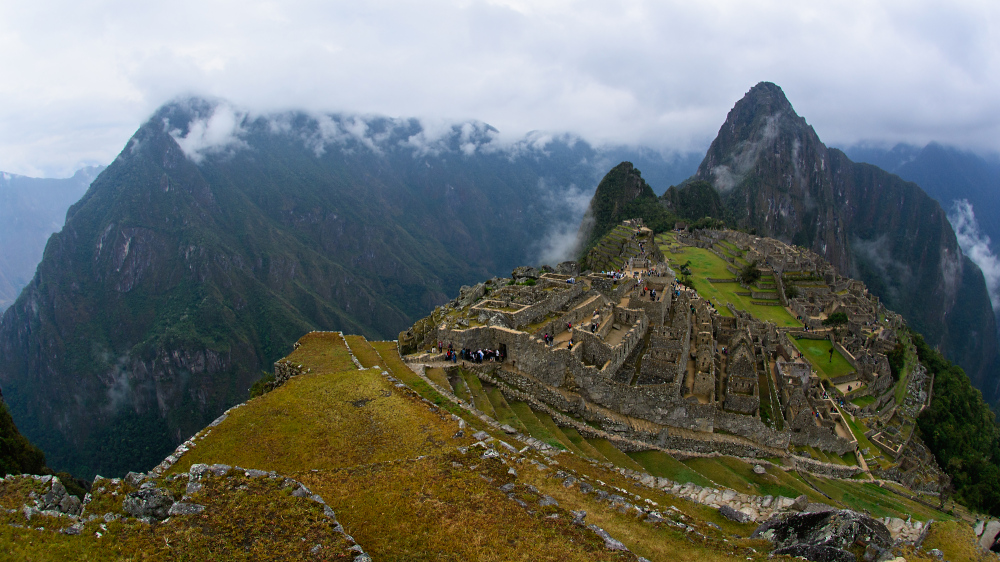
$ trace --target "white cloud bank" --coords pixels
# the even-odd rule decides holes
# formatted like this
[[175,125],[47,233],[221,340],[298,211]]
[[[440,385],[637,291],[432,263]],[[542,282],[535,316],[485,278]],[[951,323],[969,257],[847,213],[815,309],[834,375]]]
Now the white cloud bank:
[[[703,149],[715,135],[731,105],[759,80],[776,81],[826,142],[844,146],[860,140],[922,144],[930,140],[987,151],[1000,148],[1000,10],[996,0],[959,0],[945,4],[928,0],[842,0],[838,2],[638,0],[452,0],[351,2],[320,0],[192,0],[82,3],[63,0],[0,2],[0,170],[30,175],[66,175],[81,164],[110,162],[136,128],[163,103],[186,93],[221,98],[260,113],[297,109],[420,118],[422,122],[478,120],[498,128],[500,137],[519,138],[534,130],[574,133],[591,142],[643,144],[666,150]],[[207,129],[190,139],[193,151],[211,132]]]
[[973,207],[966,199],[954,201],[952,208],[948,215],[948,219],[955,231],[958,242],[964,254],[980,267],[984,275],[990,298],[994,311],[1000,311],[1000,261],[992,249],[990,237],[981,231],[975,216]]

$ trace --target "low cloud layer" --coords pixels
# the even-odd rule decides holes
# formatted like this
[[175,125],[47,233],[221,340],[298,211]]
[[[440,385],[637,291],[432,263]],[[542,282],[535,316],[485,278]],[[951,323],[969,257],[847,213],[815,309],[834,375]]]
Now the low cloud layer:
[[[500,137],[519,138],[533,130],[575,133],[593,144],[622,143],[679,151],[705,149],[735,101],[760,80],[776,81],[826,142],[844,146],[860,140],[922,144],[931,140],[982,150],[1000,149],[1000,6],[991,0],[893,2],[852,0],[832,3],[647,0],[513,0],[333,2],[309,0],[227,2],[222,0],[82,3],[42,0],[0,3],[0,170],[30,175],[67,175],[82,164],[110,162],[139,124],[166,101],[188,94],[218,97],[262,113],[297,109],[420,118],[424,123],[480,121],[496,128]],[[211,133],[208,122],[202,134],[188,139],[194,154]]]
[[982,232],[976,219],[973,207],[966,199],[954,201],[948,216],[949,221],[955,231],[959,245],[963,251],[983,272],[990,298],[994,311],[1000,311],[1000,261],[991,247],[991,238]]

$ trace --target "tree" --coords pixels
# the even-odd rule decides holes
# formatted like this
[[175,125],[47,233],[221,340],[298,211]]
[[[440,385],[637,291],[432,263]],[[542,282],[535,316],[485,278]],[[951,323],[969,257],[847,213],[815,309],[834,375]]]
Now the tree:
[[829,315],[822,323],[825,326],[829,326],[836,327],[841,326],[848,323],[849,320],[845,312],[841,311],[837,311]]
[[682,278],[681,283],[686,286],[690,286],[690,277],[692,273],[690,267],[691,263],[690,259],[683,264],[679,268]]
[[746,286],[754,284],[761,277],[761,273],[757,266],[757,260],[753,260],[753,261],[744,266],[740,271],[738,275],[738,279],[740,283]]

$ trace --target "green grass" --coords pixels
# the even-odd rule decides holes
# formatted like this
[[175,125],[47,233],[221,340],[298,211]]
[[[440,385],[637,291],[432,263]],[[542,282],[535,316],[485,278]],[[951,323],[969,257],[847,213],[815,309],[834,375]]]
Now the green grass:
[[767,466],[765,474],[759,475],[753,472],[753,465],[731,457],[702,457],[683,460],[684,464],[718,484],[740,492],[761,495],[796,497],[803,494],[807,495],[811,501],[822,502],[824,497],[813,490],[807,485],[779,468]]
[[346,335],[345,338],[351,350],[364,368],[371,368],[382,364],[381,358],[376,350],[372,346],[363,336],[355,335]]
[[510,407],[520,420],[531,436],[552,446],[564,450],[568,448],[553,434],[544,426],[527,403],[519,401],[509,403]]
[[588,438],[587,441],[605,457],[611,462],[617,466],[634,470],[643,470],[642,466],[627,455],[618,449],[610,442],[602,438]]
[[575,428],[569,427],[560,428],[564,431],[563,432],[570,440],[583,454],[585,456],[600,462],[605,462],[608,460],[582,436]]
[[[877,447],[864,435],[867,430],[863,424],[852,418],[837,406],[838,410],[850,429],[858,443],[859,450],[869,449],[869,455],[883,468],[888,468],[892,464],[889,460],[885,458],[880,449]],[[866,462],[871,463],[866,456]],[[869,468],[875,468],[870,466]]]
[[816,369],[822,378],[830,379],[849,374],[855,371],[848,361],[834,348],[832,343],[828,340],[797,339],[793,338],[793,342],[803,355]]
[[948,515],[902,497],[871,482],[853,482],[820,478],[809,475],[809,481],[834,499],[857,511],[867,510],[875,517],[883,517],[888,516],[905,518],[906,514],[911,514],[914,519],[924,521],[931,519],[939,520],[952,518]]
[[686,247],[679,253],[673,254],[665,252],[672,268],[679,273],[679,266],[690,260],[692,273],[691,279],[697,292],[714,304],[720,315],[732,316],[725,304],[732,303],[735,308],[749,312],[759,319],[773,322],[780,327],[800,327],[801,323],[782,306],[761,306],[751,304],[751,298],[735,294],[746,291],[737,283],[727,283],[711,284],[707,278],[721,278],[730,279],[736,277],[726,269],[726,262],[708,250],[694,247]]
[[495,419],[497,415],[490,400],[479,379],[475,374],[465,372],[465,380],[468,385],[475,404],[476,408]]
[[500,423],[509,425],[514,428],[523,433],[527,433],[527,429],[510,407],[499,388],[493,387],[485,391],[488,397],[496,415],[495,419]]
[[857,406],[863,408],[875,402],[876,401],[876,397],[868,395],[864,396],[860,396],[856,398],[852,398],[851,402]]
[[542,425],[555,437],[560,441],[565,449],[573,452],[579,455],[584,455],[583,451],[573,443],[560,427],[556,424],[552,417],[547,413],[533,410],[534,414]]
[[642,466],[649,474],[660,477],[667,478],[679,483],[686,483],[690,482],[702,486],[711,486],[712,484],[709,480],[686,465],[664,452],[655,450],[628,453],[629,457]]

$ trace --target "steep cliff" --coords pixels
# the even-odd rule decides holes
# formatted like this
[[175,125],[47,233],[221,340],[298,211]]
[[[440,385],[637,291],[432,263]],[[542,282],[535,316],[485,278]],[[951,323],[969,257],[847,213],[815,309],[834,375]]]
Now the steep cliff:
[[764,81],[750,90],[731,110],[692,180],[707,180],[718,190],[728,215],[737,226],[812,249],[832,262],[841,272],[860,279],[892,309],[900,312],[932,345],[940,347],[946,356],[960,364],[991,401],[997,399],[998,372],[996,326],[981,270],[961,252],[944,210],[918,186],[871,165],[854,163],[840,150],[827,148],[804,118],[797,115],[779,86]]

